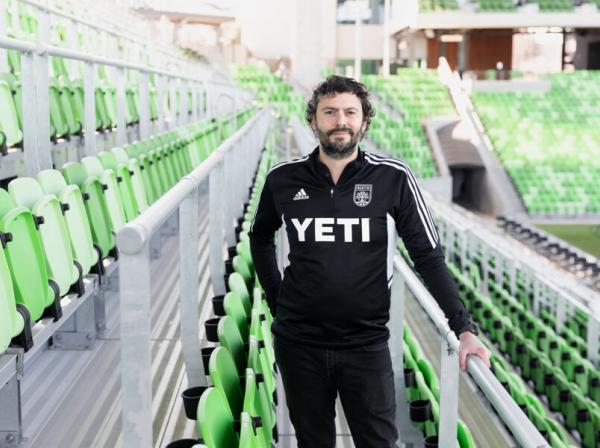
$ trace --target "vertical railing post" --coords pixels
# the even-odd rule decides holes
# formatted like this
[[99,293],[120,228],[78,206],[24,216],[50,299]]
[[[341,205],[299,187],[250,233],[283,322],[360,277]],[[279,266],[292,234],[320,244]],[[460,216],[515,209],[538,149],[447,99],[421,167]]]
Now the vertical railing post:
[[153,447],[152,384],[151,343],[151,290],[149,245],[147,239],[139,251],[130,254],[119,244],[121,255],[119,260],[120,302],[121,358],[121,390],[123,446],[130,447]]
[[394,383],[396,398],[396,426],[404,444],[415,444],[422,441],[422,437],[410,419],[408,402],[409,404],[409,400],[405,382],[403,358],[404,344],[403,337],[405,321],[404,317],[405,313],[406,288],[406,284],[401,274],[396,270],[394,270],[393,279],[391,290],[390,313],[390,318],[388,323],[388,327],[390,331],[390,352],[394,374]]
[[165,77],[161,75],[156,75],[157,102],[158,106],[157,108],[158,112],[158,126],[159,132],[163,132],[167,129],[165,119],[164,103],[165,95]]
[[[6,20],[8,3],[3,1],[0,4],[0,36],[7,36],[7,24]],[[0,73],[6,73],[10,72],[7,55],[7,50],[0,47]]]
[[[223,198],[224,202],[222,205],[224,208],[224,224],[225,236],[228,247],[234,246],[236,243],[234,227],[235,214],[234,216],[235,199],[236,193],[234,188],[224,188],[224,193]],[[232,156],[232,151],[227,151],[224,157],[224,185],[232,186],[235,185],[235,168],[234,166],[235,160]]]
[[96,75],[95,64],[91,62],[85,62],[84,93],[84,147],[86,156],[93,156],[97,154],[96,143],[96,138],[95,134],[96,130],[95,90],[95,79]]
[[458,402],[459,382],[459,374],[458,353],[449,346],[447,339],[443,338],[441,346],[440,393],[440,412],[439,435],[438,439],[440,448],[455,448],[457,437]]
[[[598,353],[599,349],[600,325],[597,318],[598,314],[597,310],[600,309],[595,303],[590,311],[589,319],[588,317],[586,340],[587,338],[587,357],[597,369],[600,369],[599,357]],[[593,308],[596,307],[596,310]]]
[[223,255],[224,249],[223,244],[224,240],[223,227],[224,229],[223,216],[224,185],[223,180],[223,159],[211,171],[209,177],[209,262],[212,286],[215,295],[225,294],[226,291],[224,281],[224,260]]
[[179,118],[178,125],[182,126],[188,123],[188,94],[187,83],[182,80],[183,79],[178,79],[178,89],[180,97],[179,108]]
[[199,241],[199,192],[197,187],[181,204],[179,208],[180,226],[179,238],[180,266],[180,328],[182,349],[189,387],[207,385],[202,359],[199,355],[201,349],[199,335],[199,302],[198,275],[199,255],[198,251]]
[[175,85],[175,80],[169,77],[167,81],[167,86],[169,102],[169,130],[174,129],[177,125],[177,97]]
[[117,146],[124,146],[127,142],[126,115],[126,89],[125,70],[120,67],[116,69],[117,86],[116,90],[117,122],[117,140],[116,142]]
[[199,120],[198,105],[198,86],[196,82],[192,82],[188,84],[188,88],[189,88],[191,92],[192,100],[191,106],[192,112],[191,119],[193,123],[195,123]]
[[149,96],[149,81],[147,72],[139,72],[139,118],[140,140],[144,140],[150,136],[150,119]]

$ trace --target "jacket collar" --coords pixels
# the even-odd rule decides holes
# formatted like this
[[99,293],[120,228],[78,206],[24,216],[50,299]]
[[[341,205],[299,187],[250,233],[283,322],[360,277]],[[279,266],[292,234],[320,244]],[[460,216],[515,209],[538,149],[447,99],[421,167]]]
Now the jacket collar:
[[[314,169],[320,174],[326,178],[329,174],[329,170],[325,164],[319,160],[319,146],[317,146],[312,152],[309,157],[309,158]],[[352,174],[354,172],[364,165],[365,161],[364,151],[361,150],[359,145],[357,158],[346,165],[344,172],[348,171]]]

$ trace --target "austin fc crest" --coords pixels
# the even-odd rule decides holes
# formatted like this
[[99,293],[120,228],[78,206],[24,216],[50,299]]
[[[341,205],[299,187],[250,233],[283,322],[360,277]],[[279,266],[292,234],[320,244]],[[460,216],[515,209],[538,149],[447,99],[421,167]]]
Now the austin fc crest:
[[354,189],[354,193],[353,198],[355,204],[360,207],[364,207],[368,205],[371,201],[372,193],[372,184],[356,184]]

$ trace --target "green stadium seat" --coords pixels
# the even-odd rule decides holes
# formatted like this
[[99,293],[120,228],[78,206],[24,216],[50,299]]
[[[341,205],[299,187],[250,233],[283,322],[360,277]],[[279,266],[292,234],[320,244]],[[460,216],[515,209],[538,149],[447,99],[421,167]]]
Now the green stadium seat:
[[251,417],[247,412],[243,412],[241,416],[240,439],[239,448],[257,448],[268,447],[261,432],[257,432],[257,420]]
[[108,257],[111,253],[116,259],[116,240],[111,218],[106,198],[104,195],[104,186],[100,179],[94,176],[89,176],[83,165],[77,162],[69,162],[64,165],[61,170],[67,183],[78,186],[82,193],[87,214],[88,220],[91,226],[93,241],[101,250],[101,259]]
[[257,436],[263,444],[258,446],[270,446],[276,432],[276,419],[274,416],[273,407],[261,377],[257,378],[253,368],[246,369],[244,394],[243,407],[243,411],[247,413],[251,416],[260,416],[262,425],[257,431]]
[[127,222],[118,185],[117,177],[113,170],[108,169],[104,169],[99,159],[93,156],[87,156],[82,159],[81,163],[84,167],[88,176],[96,178],[103,184],[104,194],[106,198],[106,202],[114,231],[118,232]]
[[228,292],[224,298],[223,304],[226,315],[232,317],[236,324],[243,341],[247,341],[249,334],[248,315],[247,315],[242,301],[238,294],[234,292]]
[[15,78],[7,74],[0,76],[0,131],[4,136],[4,144],[9,147],[21,144],[23,139],[23,135],[20,124],[13,94],[13,89],[12,84],[7,81],[11,78]]
[[33,178],[23,177],[12,180],[8,185],[8,189],[16,204],[28,208],[36,216],[44,219],[38,226],[38,231],[40,235],[48,268],[48,275],[59,285],[59,293],[61,297],[71,292],[75,292],[80,296],[85,292],[82,280],[83,273],[82,268],[74,259],[66,223],[63,214],[68,206],[61,203],[55,195],[45,195],[39,183]]
[[112,170],[116,178],[125,215],[126,221],[130,221],[139,215],[139,212],[132,179],[133,173],[129,168],[127,164],[120,164],[117,160],[116,156],[111,152],[103,151],[98,154],[98,158],[105,170]]
[[209,448],[238,448],[239,442],[239,437],[234,428],[234,417],[230,409],[226,398],[220,389],[212,387],[206,390],[202,395],[198,404],[197,419],[198,428],[205,445]]
[[119,164],[127,166],[130,171],[132,186],[137,206],[140,213],[146,210],[149,204],[142,175],[142,169],[137,159],[129,157],[123,148],[116,147],[110,150],[115,156]]
[[229,291],[236,293],[241,300],[244,307],[245,314],[250,317],[252,305],[249,294],[246,284],[242,275],[234,271],[229,277],[228,281]]
[[0,233],[0,355],[4,352],[14,338],[16,344],[27,350],[32,346],[29,311],[22,305],[16,303],[12,283],[11,275],[4,252],[6,245],[11,243],[13,235],[9,234]]
[[62,204],[67,204],[69,208],[64,211],[64,216],[67,227],[74,258],[80,265],[82,269],[83,275],[87,275],[96,266],[96,273],[102,270],[97,267],[102,256],[102,252],[100,248],[94,246],[90,223],[88,219],[82,194],[77,185],[68,185],[60,171],[56,170],[43,170],[37,174],[37,179],[45,193],[56,196]]
[[264,349],[264,341],[259,341],[256,337],[251,335],[249,338],[248,360],[248,367],[252,368],[256,374],[261,374],[265,384],[265,388],[268,393],[268,398],[273,397],[273,401],[277,404],[276,389],[276,382],[273,369],[273,366],[269,360],[265,350]]
[[227,399],[228,403],[233,415],[239,415],[242,410],[243,398],[240,382],[240,377],[235,363],[231,355],[227,349],[223,347],[217,347],[211,354],[209,362],[209,372],[211,380],[213,386],[221,390]]
[[246,354],[242,337],[240,334],[234,319],[229,316],[225,316],[220,319],[217,328],[217,332],[219,343],[229,351],[234,359],[238,371],[238,375],[242,375],[246,366],[247,361]]
[[24,306],[29,313],[32,322],[37,321],[45,314],[57,320],[62,316],[62,310],[60,304],[60,291],[56,282],[49,277],[46,265],[43,246],[36,228],[37,220],[27,208],[17,206],[11,196],[4,190],[0,188],[0,232],[12,234],[12,240],[6,247],[4,251],[11,274],[16,303]]

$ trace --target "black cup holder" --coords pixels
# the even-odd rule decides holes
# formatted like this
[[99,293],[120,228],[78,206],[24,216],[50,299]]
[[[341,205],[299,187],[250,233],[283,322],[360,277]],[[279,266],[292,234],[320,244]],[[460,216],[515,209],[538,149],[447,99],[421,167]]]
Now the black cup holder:
[[555,384],[556,382],[554,374],[550,373],[548,373],[544,375],[544,383],[546,386],[550,386]]
[[408,387],[414,388],[416,385],[415,373],[413,369],[409,368],[405,368],[404,370],[404,374],[405,386]]
[[561,403],[569,402],[571,399],[571,392],[568,390],[561,390],[559,393],[559,399]]
[[425,437],[424,444],[425,448],[437,448],[438,446],[438,437],[437,435],[435,436],[430,436],[426,438]]
[[410,403],[410,417],[412,421],[419,423],[425,422],[431,420],[432,415],[431,408],[431,404],[429,400],[416,400],[411,402]]
[[205,374],[208,375],[209,369],[209,363],[210,357],[212,353],[218,346],[211,346],[213,347],[209,347],[201,348],[201,353],[204,369]]
[[225,262],[225,274],[230,274],[234,272],[233,262],[232,260],[228,260],[226,261]]
[[[197,416],[197,409],[200,398],[202,394],[209,386],[199,386],[197,387],[192,387],[187,389],[182,392],[181,396],[183,400],[185,413],[187,418],[191,420],[196,420]],[[187,446],[186,444],[181,446]]]
[[227,248],[228,253],[228,257],[231,261],[237,254],[237,251],[236,246],[231,246]]
[[535,369],[539,368],[541,364],[539,359],[535,358],[531,358],[529,362],[529,367],[533,369]]
[[219,316],[224,316],[226,314],[224,308],[224,295],[217,295],[212,298],[213,311],[215,315],[216,316],[221,317]]
[[221,318],[217,317],[218,318],[213,318],[206,320],[204,324],[205,326],[207,340],[211,342],[219,342],[218,337],[217,330],[218,324]]
[[172,442],[167,445],[166,448],[191,448],[204,442],[200,439],[181,439]]

